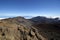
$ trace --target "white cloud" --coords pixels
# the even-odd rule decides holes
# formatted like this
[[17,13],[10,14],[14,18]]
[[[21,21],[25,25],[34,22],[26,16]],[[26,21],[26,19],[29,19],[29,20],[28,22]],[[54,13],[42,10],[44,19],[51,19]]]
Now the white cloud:
[[22,12],[24,13],[2,13],[1,12],[0,17],[6,18],[4,17],[10,17],[21,16],[32,16],[33,17],[38,16],[42,16],[55,18],[56,17],[60,17],[60,16],[59,16],[54,15],[53,17],[53,14],[41,12],[42,13],[36,13],[38,12],[34,13],[31,12],[29,13],[30,12],[26,13]]
[[0,20],[2,19],[6,19],[4,18],[0,18]]

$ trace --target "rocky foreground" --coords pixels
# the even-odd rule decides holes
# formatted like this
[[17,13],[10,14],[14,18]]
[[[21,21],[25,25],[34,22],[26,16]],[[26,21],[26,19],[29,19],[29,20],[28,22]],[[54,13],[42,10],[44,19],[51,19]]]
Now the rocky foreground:
[[[60,40],[60,30],[59,31],[57,30],[56,32],[54,31],[55,29],[51,30],[51,28],[49,30],[44,28],[43,26],[42,27],[38,27],[41,26],[40,24],[38,26],[36,25],[37,24],[27,19],[24,18],[22,17],[7,18],[7,19],[0,20],[0,40]],[[57,31],[58,31],[58,32]]]

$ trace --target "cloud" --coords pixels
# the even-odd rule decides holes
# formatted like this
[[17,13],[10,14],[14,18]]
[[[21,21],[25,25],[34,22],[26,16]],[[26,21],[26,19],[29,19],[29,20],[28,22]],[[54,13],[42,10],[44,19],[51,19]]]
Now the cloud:
[[6,19],[4,18],[0,18],[1,19]]
[[45,13],[47,14],[41,13],[31,13],[27,12],[29,13],[2,13],[0,14],[0,18],[6,18],[11,17],[22,16],[26,18],[29,18],[38,16],[42,16],[55,18],[56,17],[60,17],[60,16],[55,16],[57,15],[52,16],[54,15],[52,14]]

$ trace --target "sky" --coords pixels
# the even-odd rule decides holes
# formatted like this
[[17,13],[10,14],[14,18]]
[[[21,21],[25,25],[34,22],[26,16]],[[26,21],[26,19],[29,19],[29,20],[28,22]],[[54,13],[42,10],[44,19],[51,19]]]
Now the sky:
[[19,16],[31,17],[32,16],[40,16],[53,17],[60,17],[60,0],[0,0],[0,18],[12,17]]

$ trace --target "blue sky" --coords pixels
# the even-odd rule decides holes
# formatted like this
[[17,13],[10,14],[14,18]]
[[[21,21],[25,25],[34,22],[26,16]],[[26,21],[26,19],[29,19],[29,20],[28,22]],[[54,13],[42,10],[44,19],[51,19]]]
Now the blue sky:
[[60,0],[0,0],[0,18],[10,17],[19,16],[40,16],[53,17],[60,17]]

